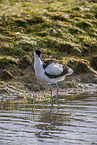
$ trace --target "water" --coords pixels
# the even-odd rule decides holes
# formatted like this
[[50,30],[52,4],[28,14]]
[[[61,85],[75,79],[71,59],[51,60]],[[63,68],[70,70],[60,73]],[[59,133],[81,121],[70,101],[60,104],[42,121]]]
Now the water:
[[31,144],[38,145],[69,145],[75,144],[88,145],[97,144],[97,97],[92,95],[93,96],[85,96],[84,98],[76,100],[69,100],[62,102],[61,100],[59,104],[54,104],[53,108],[51,110],[51,107],[49,103],[37,103],[32,104],[31,100],[27,102],[23,100],[18,101],[18,103],[14,102],[1,102],[0,119],[0,145],[33,145]]

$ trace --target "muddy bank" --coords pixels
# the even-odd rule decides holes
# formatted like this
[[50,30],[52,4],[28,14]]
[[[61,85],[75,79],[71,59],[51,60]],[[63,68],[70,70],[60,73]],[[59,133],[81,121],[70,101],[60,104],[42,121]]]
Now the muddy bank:
[[[23,66],[22,63],[24,64],[24,60],[19,67],[19,68],[14,71],[18,70],[17,71],[17,75],[15,71],[12,75],[12,70],[10,71],[4,68],[5,69],[1,69],[0,74],[1,78],[0,85],[0,94],[1,98],[4,97],[12,96],[17,97],[33,97],[34,94],[38,92],[38,93],[41,92],[41,91],[49,94],[48,90],[50,90],[49,85],[45,85],[40,83],[35,76],[34,70],[33,68],[33,64],[29,63]],[[74,71],[74,72],[71,76],[67,76],[65,80],[61,82],[58,82],[58,85],[60,90],[59,95],[62,95],[60,96],[61,98],[63,94],[68,95],[66,96],[70,95],[74,97],[79,94],[87,92],[88,93],[92,92],[97,93],[97,72],[92,67],[88,65],[84,62],[78,61],[69,61],[67,65],[71,67]],[[56,87],[57,86],[53,85],[53,95],[55,95]],[[22,65],[22,69],[21,67]]]

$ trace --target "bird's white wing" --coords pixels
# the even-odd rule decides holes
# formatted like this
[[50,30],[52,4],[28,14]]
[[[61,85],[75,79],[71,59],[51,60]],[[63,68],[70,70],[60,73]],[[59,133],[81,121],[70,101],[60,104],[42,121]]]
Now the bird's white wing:
[[63,66],[61,64],[57,63],[52,63],[48,65],[45,69],[46,72],[51,75],[58,75],[62,73],[63,71]]

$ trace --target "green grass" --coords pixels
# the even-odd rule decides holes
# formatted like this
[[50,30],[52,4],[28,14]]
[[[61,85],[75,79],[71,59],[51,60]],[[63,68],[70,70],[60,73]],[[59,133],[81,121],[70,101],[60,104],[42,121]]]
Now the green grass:
[[84,62],[87,56],[89,56],[89,57],[97,53],[97,5],[96,0],[85,0],[87,1],[81,0],[76,0],[70,1],[72,0],[66,0],[66,3],[62,0],[58,1],[58,0],[53,1],[51,0],[48,1],[44,0],[40,2],[37,0],[38,1],[23,2],[18,0],[18,2],[14,1],[11,1],[7,3],[0,3],[0,45],[0,63],[10,63],[15,65],[19,68],[19,63],[23,63],[23,61],[20,61],[26,57],[27,57],[28,62],[29,62],[33,64],[34,57],[33,59],[33,53],[35,49],[41,49],[45,55],[46,57],[46,54],[51,55],[62,60],[63,59],[65,59],[64,56],[68,56],[70,58],[77,57],[78,59],[83,57],[84,55]]

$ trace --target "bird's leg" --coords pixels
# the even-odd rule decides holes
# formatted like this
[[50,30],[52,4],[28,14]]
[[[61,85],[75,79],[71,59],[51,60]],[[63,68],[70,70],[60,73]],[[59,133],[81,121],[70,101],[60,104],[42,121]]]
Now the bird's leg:
[[50,84],[51,94],[50,102],[52,105],[52,86]]
[[57,98],[59,89],[57,84],[56,82],[57,92],[55,102],[56,103],[57,102]]

